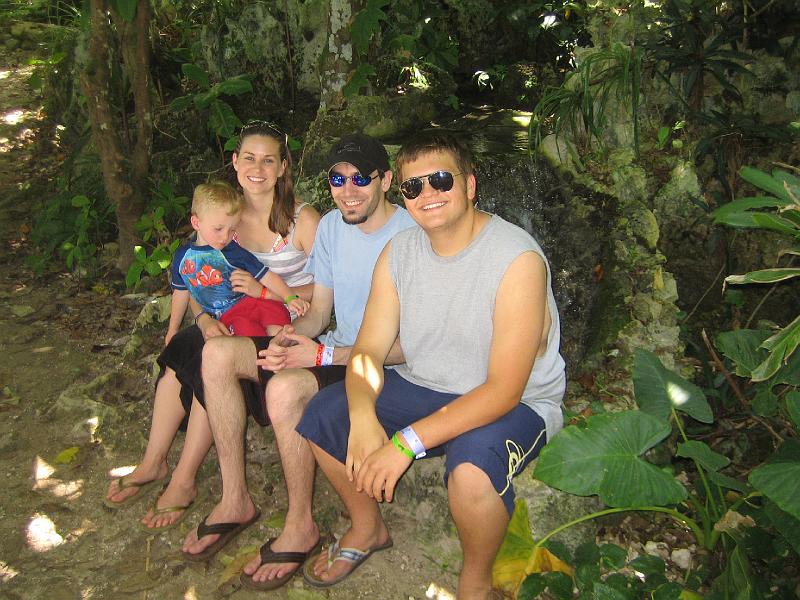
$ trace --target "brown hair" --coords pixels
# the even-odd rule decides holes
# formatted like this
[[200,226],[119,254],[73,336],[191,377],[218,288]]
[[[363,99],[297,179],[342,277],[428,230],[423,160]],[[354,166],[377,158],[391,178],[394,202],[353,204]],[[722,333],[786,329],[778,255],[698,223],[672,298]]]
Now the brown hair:
[[288,235],[295,218],[295,199],[292,172],[292,157],[288,147],[288,136],[273,124],[263,121],[250,121],[241,128],[235,152],[238,156],[244,140],[248,137],[255,135],[269,137],[278,142],[279,148],[280,160],[285,161],[286,165],[283,175],[277,179],[272,208],[269,217],[268,225],[270,229],[283,237]]
[[242,211],[244,203],[242,194],[225,181],[212,181],[196,186],[194,190],[191,208],[191,214],[197,216],[201,216],[204,211],[210,208],[221,208],[226,210],[226,214],[230,216],[234,215]]
[[466,176],[474,173],[474,165],[472,152],[464,141],[453,133],[438,129],[429,129],[418,133],[402,145],[395,159],[395,163],[399,181],[403,180],[402,172],[403,166],[416,160],[421,155],[444,152],[449,153],[453,156],[462,174]]

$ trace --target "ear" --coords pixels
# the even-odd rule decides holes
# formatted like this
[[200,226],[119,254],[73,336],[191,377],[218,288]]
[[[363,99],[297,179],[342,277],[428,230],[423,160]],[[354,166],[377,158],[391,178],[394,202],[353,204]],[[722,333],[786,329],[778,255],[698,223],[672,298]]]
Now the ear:
[[389,188],[390,189],[393,178],[393,174],[390,170],[385,172],[381,181],[381,187],[384,192],[388,192]]
[[235,170],[238,171],[238,164],[237,166],[238,160],[238,156],[236,152],[235,151],[232,155],[232,164]]
[[469,174],[466,178],[466,189],[467,197],[469,201],[474,203],[476,196],[476,179],[474,174]]
[[284,174],[287,164],[287,163],[286,159],[285,159],[281,161],[281,163],[280,168],[278,173],[278,177],[282,177]]
[[190,218],[190,222],[194,230],[197,231],[199,230],[199,220],[197,216],[193,214],[192,214]]

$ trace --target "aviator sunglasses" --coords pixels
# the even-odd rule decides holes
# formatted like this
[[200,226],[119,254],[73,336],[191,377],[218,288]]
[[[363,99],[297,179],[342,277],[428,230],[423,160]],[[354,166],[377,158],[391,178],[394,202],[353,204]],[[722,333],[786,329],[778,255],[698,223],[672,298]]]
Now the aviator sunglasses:
[[369,185],[376,176],[362,175],[358,173],[350,176],[346,176],[338,173],[329,173],[328,179],[331,186],[336,188],[343,187],[346,183],[348,179],[357,187],[365,187]]
[[424,185],[423,180],[427,178],[428,183],[434,190],[446,192],[452,189],[454,182],[454,177],[463,173],[452,173],[440,170],[430,174],[417,177],[412,177],[407,179],[400,184],[400,189],[405,198],[409,200],[415,199],[422,193]]

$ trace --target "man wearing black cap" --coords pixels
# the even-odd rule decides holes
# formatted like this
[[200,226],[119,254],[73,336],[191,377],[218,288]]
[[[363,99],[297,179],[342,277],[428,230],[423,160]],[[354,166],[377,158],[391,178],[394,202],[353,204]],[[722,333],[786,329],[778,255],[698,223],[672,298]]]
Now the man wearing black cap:
[[[385,148],[369,136],[358,134],[345,137],[330,150],[327,162],[330,191],[337,208],[322,217],[306,270],[314,275],[314,291],[310,309],[271,341],[266,338],[216,337],[208,340],[203,351],[203,376],[207,414],[214,435],[223,483],[223,497],[197,530],[189,533],[183,545],[184,555],[196,555],[208,559],[257,517],[258,511],[246,487],[244,462],[245,405],[238,379],[258,380],[262,367],[275,372],[263,388],[267,413],[273,426],[287,485],[288,506],[283,533],[263,546],[260,555],[245,567],[244,584],[261,589],[275,589],[290,579],[319,540],[319,532],[312,518],[311,505],[315,462],[307,443],[294,431],[307,402],[320,388],[343,379],[350,352],[361,324],[375,263],[383,247],[396,233],[415,225],[405,210],[385,199],[393,178]],[[313,340],[327,329],[334,309],[337,328]],[[397,348],[389,357],[398,363],[403,356]],[[253,355],[254,343],[259,357]]]

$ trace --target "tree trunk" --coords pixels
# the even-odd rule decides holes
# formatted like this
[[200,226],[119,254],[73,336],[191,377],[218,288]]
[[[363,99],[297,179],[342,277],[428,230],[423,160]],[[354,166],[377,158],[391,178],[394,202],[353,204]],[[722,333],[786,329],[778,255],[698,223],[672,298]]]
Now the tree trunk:
[[94,144],[100,160],[106,194],[115,206],[117,215],[119,252],[117,267],[124,273],[133,261],[133,249],[140,239],[134,226],[144,210],[147,196],[150,154],[152,139],[152,112],[149,87],[149,42],[148,38],[149,4],[147,0],[139,0],[135,19],[131,24],[118,19],[117,30],[119,32],[124,64],[133,88],[135,112],[135,141],[131,142],[129,133],[115,117],[110,98],[111,75],[109,65],[112,58],[112,37],[108,6],[106,0],[90,0],[90,30],[88,42],[88,57],[80,76],[82,90],[86,97]]
[[349,28],[354,15],[364,7],[364,0],[330,0],[328,16],[329,29],[328,34],[328,42],[321,71],[321,87],[320,110],[342,107],[344,101],[342,90],[348,81],[349,75],[353,71],[355,59]]

